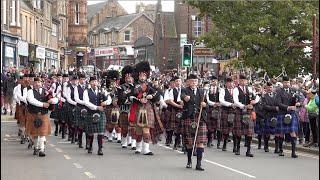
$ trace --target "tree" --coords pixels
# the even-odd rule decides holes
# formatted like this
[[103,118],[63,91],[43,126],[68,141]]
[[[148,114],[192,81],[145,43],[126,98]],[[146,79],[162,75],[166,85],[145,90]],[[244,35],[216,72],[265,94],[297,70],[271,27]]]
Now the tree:
[[291,0],[285,1],[246,1],[242,0],[236,1],[206,1],[188,0],[189,4],[199,9],[201,13],[200,17],[207,15],[212,19],[214,26],[210,33],[201,38],[205,41],[207,46],[212,48],[218,52],[229,52],[233,49],[237,50],[241,52],[241,56],[246,66],[258,68],[263,68],[267,71],[269,75],[277,75],[281,73],[281,67],[285,66],[288,75],[292,76],[297,74],[303,68],[311,72],[311,60],[305,54],[302,47],[292,46],[290,45],[301,43],[307,40],[312,40],[312,18],[313,14],[318,14],[319,5],[317,1],[295,1]]

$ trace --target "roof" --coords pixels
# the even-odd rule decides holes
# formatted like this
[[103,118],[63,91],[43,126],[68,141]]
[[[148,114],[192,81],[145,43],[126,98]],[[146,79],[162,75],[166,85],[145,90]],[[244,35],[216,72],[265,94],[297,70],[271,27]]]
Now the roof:
[[162,33],[164,36],[164,32],[165,30],[165,34],[166,38],[177,38],[176,25],[175,23],[174,12],[161,12],[161,19]]
[[87,17],[88,21],[90,19],[97,13],[102,9],[103,9],[105,5],[107,2],[107,1],[103,2],[102,2],[90,5],[87,6]]
[[33,11],[32,5],[30,4],[31,3],[25,0],[21,0],[23,1],[20,1],[20,6],[21,8],[29,11]]
[[[139,14],[131,14],[115,17],[111,18],[107,18],[101,23],[94,28],[93,27],[92,31],[96,31],[100,29],[110,29],[114,28],[118,31],[124,28],[130,24],[137,18],[143,15],[147,17],[149,19],[145,14],[137,13]],[[152,21],[151,18],[150,21]]]

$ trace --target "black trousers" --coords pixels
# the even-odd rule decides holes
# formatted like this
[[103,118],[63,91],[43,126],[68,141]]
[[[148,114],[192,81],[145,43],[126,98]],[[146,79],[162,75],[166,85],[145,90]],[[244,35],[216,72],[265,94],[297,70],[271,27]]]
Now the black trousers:
[[310,116],[309,114],[309,119],[312,135],[313,139],[313,143],[317,143],[318,141],[318,134],[319,128],[318,130],[317,118],[319,117],[315,116]]
[[310,129],[309,122],[302,122],[302,129],[301,127],[302,131],[302,132],[306,142],[309,142],[310,140]]

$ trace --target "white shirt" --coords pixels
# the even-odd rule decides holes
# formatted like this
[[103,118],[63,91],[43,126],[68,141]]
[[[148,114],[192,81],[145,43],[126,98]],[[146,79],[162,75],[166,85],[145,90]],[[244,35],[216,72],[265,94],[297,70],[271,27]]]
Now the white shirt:
[[167,108],[167,104],[166,104],[162,95],[160,95],[160,102],[159,100],[160,105],[160,109]]
[[[16,102],[20,105],[20,100],[19,100],[17,95],[19,90],[21,89],[20,86],[21,88],[21,84],[18,84],[18,85],[14,87],[13,92],[13,97]],[[20,93],[21,95],[21,92]]]
[[[27,98],[28,92],[28,87],[25,87],[23,90],[23,96],[21,96],[20,101],[22,101],[26,104],[28,104]],[[31,89],[30,90],[34,87],[31,85]]]
[[[72,100],[71,97],[71,88],[69,87],[67,87],[65,92],[66,92],[65,96],[67,100],[67,102],[73,105],[76,105],[77,103],[77,102]],[[76,86],[74,85],[72,85],[74,89],[74,93],[75,95]]]
[[[170,88],[168,89],[167,89],[164,95],[164,101],[170,100],[174,101],[174,92],[173,94],[174,89]],[[175,89],[178,91],[178,95],[177,100],[178,102],[181,101],[181,96],[180,98],[181,91],[181,87],[180,89],[180,93],[177,88]]]
[[[84,92],[83,97],[83,101],[85,102],[85,106],[86,106],[92,110],[97,110],[97,107],[99,107],[90,102],[89,96],[88,94],[88,90],[87,88]],[[110,96],[108,94],[107,99],[107,100],[103,102],[107,104],[105,105],[110,105],[112,102],[112,100]],[[98,92],[98,90],[95,90],[96,95]]]
[[63,102],[66,102],[66,100],[63,96],[62,98],[62,85],[58,85],[56,93],[53,93],[53,96],[58,98],[59,99]]
[[74,90],[74,96],[76,103],[83,105],[85,105],[85,101],[84,100],[80,100],[79,96],[78,87],[75,87]]
[[225,89],[223,88],[221,88],[219,92],[219,101],[221,105],[226,107],[230,107],[233,103],[225,101],[224,97],[225,95]]
[[[239,94],[239,91],[237,87],[233,89],[233,99],[236,106],[242,109],[246,106],[240,102],[239,101],[239,96],[238,98]],[[248,87],[248,91],[250,91],[245,93],[252,93],[254,96],[255,94],[252,90],[252,88]],[[259,96],[256,96],[255,101],[256,103],[259,102],[260,98]],[[249,101],[248,103],[250,103]]]
[[[29,89],[27,93],[27,101],[32,105],[39,107],[43,107],[43,102],[41,102],[34,97],[33,89]],[[58,102],[58,98],[52,98],[52,100],[51,104],[57,104]],[[42,88],[39,88],[39,93],[41,94],[43,90]]]

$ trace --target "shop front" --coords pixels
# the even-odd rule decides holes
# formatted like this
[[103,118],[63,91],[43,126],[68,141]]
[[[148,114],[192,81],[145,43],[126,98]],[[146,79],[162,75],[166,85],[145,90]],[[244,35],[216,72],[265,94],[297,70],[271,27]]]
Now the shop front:
[[45,58],[44,68],[48,70],[57,68],[58,67],[59,67],[58,55],[57,51],[54,51],[50,49],[46,49]]
[[20,68],[23,68],[28,66],[28,62],[29,50],[29,46],[28,42],[21,40],[19,40],[18,43],[18,50],[19,60],[19,64]]
[[17,57],[17,49],[18,37],[16,36],[5,33],[1,33],[2,47],[2,58],[1,62],[2,66],[1,65],[1,70],[6,67],[11,67],[18,66]]
[[95,55],[96,66],[100,69],[107,69],[109,65],[118,65],[123,66],[127,65],[134,64],[134,52],[132,46],[120,46],[116,47],[103,47],[94,49]]

